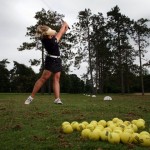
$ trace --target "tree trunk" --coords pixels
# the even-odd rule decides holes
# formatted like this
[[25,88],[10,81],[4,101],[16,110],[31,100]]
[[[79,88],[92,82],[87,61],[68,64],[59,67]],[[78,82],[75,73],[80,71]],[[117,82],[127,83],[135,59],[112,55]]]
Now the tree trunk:
[[101,85],[101,77],[100,66],[99,67],[99,92],[100,94],[102,90]]
[[92,89],[91,94],[94,94],[94,89],[93,78],[92,69],[93,71],[92,67],[91,56],[90,43],[89,30],[89,26],[88,28],[88,44],[89,58],[89,63],[90,69],[91,83]]
[[[119,46],[119,72],[120,72],[120,80],[121,80],[121,93],[124,94],[125,91],[124,91],[124,70],[123,70],[123,66],[122,66],[122,53],[121,53],[120,46]],[[120,43],[120,42],[119,42]],[[120,44],[119,45],[120,45]]]
[[[125,57],[126,63],[126,68],[125,66],[126,70],[126,85],[127,93],[130,93],[129,80],[129,73],[128,60],[127,51],[126,53],[126,59]],[[125,51],[125,50],[124,49],[124,51]]]
[[96,49],[96,93],[97,95],[98,83],[98,76],[99,70],[98,72],[99,67],[98,66],[99,62],[98,53]]
[[141,54],[140,45],[139,48],[139,53],[140,67],[140,73],[141,85],[142,95],[144,95],[144,88],[143,75],[142,62],[141,58]]
[[144,95],[144,89],[143,76],[142,62],[141,57],[141,48],[140,44],[141,46],[140,40],[140,36],[138,36],[138,42],[139,50],[139,54],[140,68],[140,73],[141,85],[142,95]]
[[102,63],[100,61],[99,66],[99,92],[102,93],[103,93],[103,89],[102,76]]
[[118,45],[119,55],[118,53],[119,59],[119,67],[121,82],[121,93],[124,94],[124,73],[123,75],[124,72],[122,64],[122,51],[120,41],[121,43],[120,38],[120,32],[118,32]]
[[[41,72],[45,71],[44,70],[44,48],[42,44],[42,68]],[[45,92],[45,83],[41,88],[41,94],[44,94]]]
[[127,89],[127,93],[131,93],[130,92],[129,79],[129,71],[127,66],[127,68],[126,72],[127,70],[126,77]]
[[122,73],[124,73],[122,65],[121,66],[121,91],[123,95],[125,93],[124,86],[124,74]]

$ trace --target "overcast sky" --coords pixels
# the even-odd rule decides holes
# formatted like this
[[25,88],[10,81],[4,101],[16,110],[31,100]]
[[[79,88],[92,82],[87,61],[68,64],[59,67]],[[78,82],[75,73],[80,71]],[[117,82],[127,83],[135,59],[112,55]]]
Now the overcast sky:
[[[92,13],[102,12],[105,17],[107,12],[111,10],[114,6],[118,5],[120,9],[121,13],[127,16],[132,19],[137,20],[141,18],[145,18],[150,19],[150,0],[0,0],[0,61],[3,59],[7,59],[12,63],[8,66],[8,70],[13,68],[13,61],[18,61],[16,62],[22,63],[28,66],[30,65],[29,60],[32,59],[36,59],[40,58],[41,54],[38,50],[33,50],[29,51],[27,50],[20,52],[16,49],[24,42],[30,41],[25,35],[27,31],[26,28],[32,25],[36,24],[36,20],[34,18],[35,13],[42,10],[43,7],[46,10],[50,9],[59,13],[65,15],[65,20],[69,23],[70,27],[76,20],[79,11],[83,10],[87,8],[91,9]],[[146,49],[149,51],[146,55],[146,59],[150,59],[150,48]],[[74,72],[78,74],[82,74],[82,73],[82,69]],[[38,72],[39,67],[32,68],[37,72]]]

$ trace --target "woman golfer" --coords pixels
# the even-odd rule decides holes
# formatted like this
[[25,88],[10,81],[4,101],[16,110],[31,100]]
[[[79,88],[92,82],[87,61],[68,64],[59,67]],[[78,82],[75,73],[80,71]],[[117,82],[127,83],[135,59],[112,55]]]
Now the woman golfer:
[[62,68],[60,56],[59,46],[58,43],[63,35],[68,29],[68,24],[65,22],[63,22],[62,26],[58,33],[56,33],[56,31],[47,26],[43,25],[39,25],[37,28],[37,33],[41,38],[42,43],[44,47],[47,52],[47,55],[45,61],[45,67],[43,72],[41,76],[36,82],[34,86],[33,90],[30,96],[26,99],[25,104],[30,104],[34,98],[35,95],[46,81],[48,79],[49,79],[53,72],[53,87],[55,98],[54,103],[59,104],[63,104],[60,98],[60,86],[59,82]]

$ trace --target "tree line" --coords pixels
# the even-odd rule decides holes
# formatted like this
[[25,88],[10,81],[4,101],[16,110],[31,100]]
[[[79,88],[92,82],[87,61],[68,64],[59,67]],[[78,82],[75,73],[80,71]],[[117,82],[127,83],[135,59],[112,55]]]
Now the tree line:
[[[0,92],[5,92],[22,93],[31,93],[31,92],[36,81],[41,75],[41,72],[37,73],[35,73],[31,67],[27,67],[26,65],[18,63],[19,62],[14,61],[14,67],[10,70],[7,69],[7,64],[9,64],[9,61],[6,59],[2,59],[4,60],[0,61]],[[63,71],[61,76],[60,83],[60,88],[62,93],[84,93],[84,88],[86,87],[81,79],[74,74],[67,74]],[[49,83],[53,83],[50,81],[51,79],[48,81],[47,81],[45,86],[44,87],[44,92],[51,94],[52,90],[52,85],[49,86]]]
[[[136,21],[132,19],[121,13],[119,8],[120,7],[116,6],[107,13],[107,17],[104,17],[102,13],[92,14],[91,9],[86,9],[78,13],[77,20],[60,42],[61,56],[63,63],[64,70],[63,74],[67,81],[69,75],[69,82],[62,81],[62,90],[66,88],[65,86],[70,87],[76,86],[72,84],[71,80],[75,81],[73,80],[78,76],[74,75],[71,75],[72,77],[68,74],[70,65],[73,65],[78,68],[80,68],[80,66],[83,62],[87,62],[87,71],[83,74],[82,79],[84,83],[80,92],[101,93],[105,93],[109,92],[116,93],[120,93],[141,92],[143,96],[145,92],[150,92],[149,84],[150,76],[147,69],[150,65],[150,61],[143,62],[144,57],[147,52],[146,49],[149,45],[150,29],[148,26],[149,20],[142,18]],[[35,14],[36,24],[29,27],[27,27],[27,31],[26,36],[30,36],[30,42],[25,42],[17,49],[20,51],[37,49],[41,51],[41,60],[30,60],[31,65],[41,65],[41,72],[43,68],[44,62],[44,55],[45,57],[44,49],[39,39],[35,35],[36,30],[37,26],[42,24],[47,25],[54,29],[58,31],[61,25],[61,20],[65,16],[54,11],[49,10],[47,11],[43,9]],[[135,64],[135,60],[138,58],[139,60],[140,64]],[[78,85],[77,88],[81,88]]]
[[[12,69],[10,70],[7,69],[7,64],[9,64],[9,62],[7,59],[3,59],[0,63],[0,92],[4,92],[21,93],[29,93],[31,92],[36,80],[41,76],[41,72],[37,73],[35,73],[31,67],[27,67],[26,65],[18,63],[19,62],[14,61],[14,65]],[[82,81],[76,74],[68,74],[63,71],[61,75],[60,84],[60,88],[62,93],[86,93],[91,94],[92,90],[91,80]],[[104,93],[120,93],[120,88],[118,82],[117,76],[113,76],[110,81],[110,83],[105,85],[104,88]],[[132,85],[130,88],[130,92],[141,92],[140,83],[139,81],[140,77],[133,74],[130,74]],[[150,85],[149,87],[150,79],[150,75],[145,72],[144,77],[145,92],[149,92],[150,90]],[[51,94],[53,92],[51,82],[52,84],[51,77],[46,83],[44,87],[44,92]],[[43,92],[42,90],[38,92]]]
[[[93,14],[90,9],[85,9],[84,11],[80,11],[78,15],[78,21],[74,24],[72,34],[76,34],[75,39],[76,43],[74,43],[77,49],[77,53],[75,65],[80,65],[82,61],[87,61],[88,65],[87,70],[88,74],[85,74],[85,78],[90,77],[91,82],[94,92],[94,84],[97,90],[101,93],[111,90],[115,88],[119,92],[124,93],[128,93],[132,91],[135,84],[133,80],[140,84],[142,95],[144,95],[144,77],[147,72],[146,67],[150,65],[150,61],[148,60],[143,64],[143,59],[146,53],[147,53],[146,49],[149,45],[150,29],[148,26],[149,20],[142,18],[136,21],[133,20],[121,13],[119,8],[120,7],[116,6],[110,10],[107,14],[107,18],[104,18],[103,13]],[[134,64],[137,57],[140,63],[138,64]],[[135,79],[140,78],[137,80]]]

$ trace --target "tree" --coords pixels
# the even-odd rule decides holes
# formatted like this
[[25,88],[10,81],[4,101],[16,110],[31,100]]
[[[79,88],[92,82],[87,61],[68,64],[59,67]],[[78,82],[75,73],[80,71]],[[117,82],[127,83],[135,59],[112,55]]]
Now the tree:
[[92,94],[94,91],[93,72],[92,60],[93,54],[91,47],[91,26],[92,22],[91,17],[91,10],[89,9],[85,9],[84,11],[80,11],[78,15],[78,22],[73,24],[75,25],[73,26],[74,42],[75,40],[74,46],[77,50],[76,56],[75,59],[75,66],[79,68],[82,61],[83,62],[88,62],[88,66],[90,66],[86,68],[88,68],[87,74],[88,72],[90,75],[92,87]]
[[9,64],[9,61],[6,59],[2,59],[4,60],[0,61],[0,85],[1,83],[0,88],[0,92],[10,92],[11,89],[10,88],[9,74],[9,70],[7,68],[7,64]]
[[36,75],[32,69],[33,68],[29,68],[23,64],[19,64],[18,62],[14,61],[14,65],[13,69],[10,70],[10,75],[11,91],[14,92],[31,92],[34,84],[37,79],[38,76]]
[[150,90],[150,85],[149,87],[150,79],[150,74],[145,74],[144,77],[144,82],[145,92],[149,92]]
[[144,95],[144,87],[143,76],[143,72],[142,57],[144,57],[144,55],[147,51],[145,49],[149,44],[148,38],[150,37],[150,28],[148,28],[147,23],[148,22],[150,21],[148,19],[144,19],[142,18],[140,19],[136,21],[135,20],[134,27],[134,34],[133,38],[135,42],[138,47],[138,53],[140,64],[140,72],[139,72],[141,80],[141,85],[142,95]]
[[90,18],[92,18],[92,22],[91,29],[92,27],[91,42],[91,46],[93,50],[93,56],[96,57],[92,59],[93,67],[95,71],[95,77],[96,89],[99,89],[99,92],[102,93],[103,91],[104,84],[107,84],[109,77],[111,73],[110,71],[111,67],[112,63],[111,65],[112,60],[111,57],[112,57],[111,52],[109,46],[109,34],[107,30],[108,29],[107,27],[106,20],[103,16],[102,13],[98,13],[97,15],[94,15]]
[[67,74],[63,71],[62,70],[60,81],[60,91],[63,93],[70,93],[71,85],[72,87],[70,79],[68,74]]
[[78,78],[76,74],[67,74],[63,71],[61,74],[60,85],[61,92],[66,93],[83,93],[84,91],[84,82],[79,78]]
[[84,83],[81,79],[80,81],[80,77],[79,79],[76,74],[70,74],[69,76],[70,82],[70,86],[71,84],[69,92],[72,93],[83,93],[84,91]]
[[130,72],[128,67],[129,67],[128,63],[130,59],[130,66],[133,65],[134,60],[133,49],[131,45],[129,43],[129,36],[131,33],[132,29],[132,25],[133,21],[132,21],[127,17],[126,16],[121,14],[118,6],[115,6],[112,10],[107,13],[108,19],[108,25],[111,32],[112,33],[111,44],[112,48],[111,46],[114,55],[113,56],[115,70],[120,74],[121,92],[124,93],[125,91],[124,81],[125,63],[126,65],[126,69],[128,70],[126,73]]

